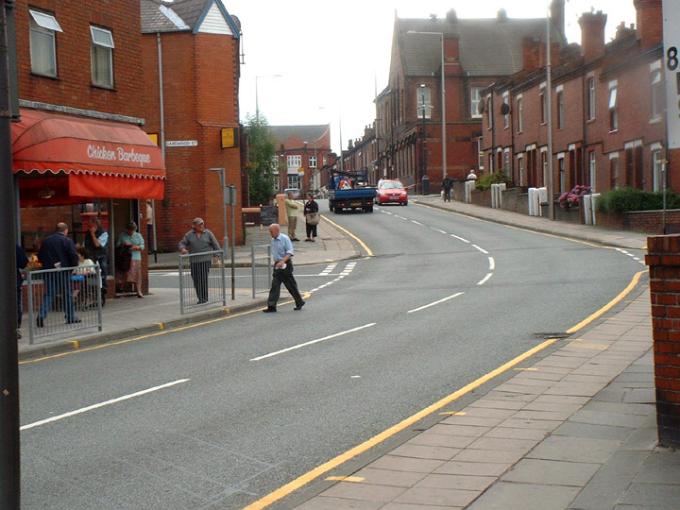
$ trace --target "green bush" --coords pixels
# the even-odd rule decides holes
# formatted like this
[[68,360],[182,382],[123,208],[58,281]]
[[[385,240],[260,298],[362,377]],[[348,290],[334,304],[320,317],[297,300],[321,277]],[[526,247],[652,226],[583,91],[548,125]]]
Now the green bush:
[[[602,194],[597,201],[598,207],[598,211],[605,213],[611,213],[620,214],[631,211],[659,210],[663,208],[663,193],[659,192],[649,192],[638,189],[630,188],[620,188]],[[667,209],[675,209],[680,208],[680,196],[670,191],[666,191]]]
[[509,184],[510,182],[507,176],[501,171],[492,173],[482,175],[484,176],[479,177],[476,183],[476,189],[483,191],[490,189],[492,184],[503,183]]

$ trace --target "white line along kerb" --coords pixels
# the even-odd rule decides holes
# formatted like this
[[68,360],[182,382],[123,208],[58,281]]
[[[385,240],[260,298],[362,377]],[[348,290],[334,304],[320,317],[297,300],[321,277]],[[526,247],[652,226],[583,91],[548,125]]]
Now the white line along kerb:
[[487,251],[475,244],[472,245],[472,246],[479,251],[484,254],[488,255],[490,253]]
[[414,313],[437,305],[458,297],[464,294],[464,292],[460,292],[455,294],[436,301],[420,307],[412,310],[410,310],[406,313]]
[[144,395],[153,392],[180,384],[185,383],[190,381],[190,379],[181,379],[176,381],[171,382],[127,395],[89,406],[76,410],[29,424],[20,427],[21,432],[27,430],[70,417],[88,412],[92,410],[110,405]]
[[467,244],[470,244],[470,241],[466,239],[461,237],[454,234],[450,234],[451,236],[452,237],[461,241]]
[[333,334],[322,338],[317,339],[274,352],[261,356],[250,359],[250,361],[258,361],[285,353],[311,345],[328,340],[352,333],[375,326],[378,323],[370,323],[359,327]]

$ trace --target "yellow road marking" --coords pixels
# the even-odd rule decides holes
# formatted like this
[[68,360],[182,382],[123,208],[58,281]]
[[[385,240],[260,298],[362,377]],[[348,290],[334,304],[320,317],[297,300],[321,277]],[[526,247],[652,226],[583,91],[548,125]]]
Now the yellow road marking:
[[320,217],[327,221],[332,225],[346,234],[356,241],[360,246],[364,249],[368,256],[372,257],[375,255],[365,242],[345,228],[339,225],[322,214]]
[[515,368],[512,370],[519,371],[538,371],[538,368],[532,367],[528,367],[530,368]]
[[440,415],[445,416],[466,416],[467,414],[466,412],[458,411],[451,411],[449,412],[443,412],[439,413]]
[[69,342],[72,344],[72,348],[76,350],[80,348],[80,342],[77,340],[73,340]]
[[635,274],[633,278],[626,288],[622,291],[612,300],[604,306],[577,324],[565,332],[571,335],[591,323],[618,304],[636,287],[639,282],[641,277],[648,270],[644,270]]
[[[195,323],[170,329],[162,329],[158,332],[142,335],[135,337],[80,349],[74,346],[75,350],[24,361],[17,363],[20,365],[32,364],[53,359],[60,358],[76,354],[83,353],[145,340],[165,335],[184,331],[199,327],[208,325],[227,320],[229,320],[259,312],[263,308],[254,308],[256,309],[246,311],[239,313]],[[311,293],[307,292],[302,294],[305,300],[311,296]],[[294,300],[282,302],[281,305],[293,304]],[[229,309],[224,309],[226,314]]]
[[[376,446],[427,416],[435,412],[514,367],[530,357],[556,343],[558,339],[553,338],[545,341],[449,395],[362,443],[302,475],[258,500],[243,508],[243,510],[261,510],[280,500],[331,470]],[[586,319],[566,331],[572,333],[581,329],[621,301],[639,282],[641,276],[645,270],[635,274],[628,286],[616,297],[609,303]],[[517,370],[531,370],[521,368]]]
[[258,510],[263,509],[293,492],[338,466],[379,444],[417,422],[423,418],[435,412],[508,370],[517,364],[555,343],[558,339],[549,339],[513,359],[494,370],[413,415],[353,448],[304,474],[273,492],[247,506],[242,510]]
[[331,476],[324,479],[327,481],[339,481],[356,483],[360,483],[365,481],[365,478],[357,476]]

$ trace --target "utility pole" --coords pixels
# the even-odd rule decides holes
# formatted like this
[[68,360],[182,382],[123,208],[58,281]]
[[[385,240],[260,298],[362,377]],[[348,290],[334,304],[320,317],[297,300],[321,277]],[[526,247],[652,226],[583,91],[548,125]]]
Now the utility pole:
[[0,328],[0,508],[7,510],[20,510],[20,447],[19,414],[18,354],[16,327],[17,308],[16,291],[16,254],[12,246],[16,239],[16,218],[14,185],[12,167],[11,122],[13,115],[12,104],[16,104],[15,98],[17,91],[9,86],[14,80],[10,79],[10,54],[15,49],[13,32],[14,0],[0,0],[0,238],[6,241],[0,244],[0,256],[4,261],[3,268],[0,272],[0,315],[3,319]]
[[555,220],[554,198],[553,195],[554,191],[553,162],[552,101],[552,88],[551,57],[551,18],[550,13],[547,15],[546,44],[546,86],[547,132],[547,167],[548,173],[547,177],[548,215],[550,220]]

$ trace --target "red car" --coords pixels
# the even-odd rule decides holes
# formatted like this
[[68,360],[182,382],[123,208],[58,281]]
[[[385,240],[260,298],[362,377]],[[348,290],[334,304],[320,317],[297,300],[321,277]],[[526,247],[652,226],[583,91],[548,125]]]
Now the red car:
[[402,183],[397,180],[381,180],[378,184],[376,194],[375,203],[378,205],[389,203],[394,203],[405,206],[408,205],[408,194]]

